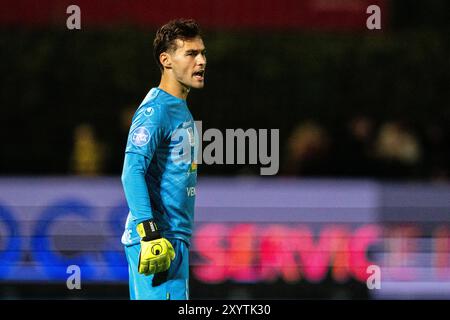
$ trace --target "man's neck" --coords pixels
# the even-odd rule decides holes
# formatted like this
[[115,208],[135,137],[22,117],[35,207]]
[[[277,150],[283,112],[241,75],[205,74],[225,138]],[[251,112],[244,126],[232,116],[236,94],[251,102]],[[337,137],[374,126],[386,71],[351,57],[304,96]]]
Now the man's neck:
[[176,97],[181,99],[186,100],[189,92],[189,88],[186,87],[181,84],[177,81],[173,79],[171,79],[163,74],[159,85],[158,88],[159,88],[168,93]]

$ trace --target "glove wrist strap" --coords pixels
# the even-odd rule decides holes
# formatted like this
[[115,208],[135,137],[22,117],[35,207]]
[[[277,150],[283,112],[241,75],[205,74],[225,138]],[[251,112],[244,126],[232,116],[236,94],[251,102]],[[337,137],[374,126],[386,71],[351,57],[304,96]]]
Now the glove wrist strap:
[[138,224],[136,229],[139,235],[143,241],[149,241],[161,238],[160,232],[158,230],[156,223],[152,220],[147,220]]

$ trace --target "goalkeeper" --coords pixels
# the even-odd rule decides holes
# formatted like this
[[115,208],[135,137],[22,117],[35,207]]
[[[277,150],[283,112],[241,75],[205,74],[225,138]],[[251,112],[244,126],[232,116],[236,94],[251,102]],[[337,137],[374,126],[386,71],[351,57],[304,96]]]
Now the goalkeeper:
[[169,22],[158,30],[153,44],[155,58],[162,74],[159,86],[151,89],[140,105],[133,117],[126,148],[122,177],[122,183],[129,210],[122,241],[124,245],[129,268],[129,286],[131,299],[154,299],[159,300],[172,299],[183,300],[189,298],[189,254],[188,250],[192,233],[197,175],[196,153],[198,142],[194,120],[186,104],[186,98],[191,88],[202,88],[204,84],[204,75],[206,64],[205,49],[196,21],[181,19]]

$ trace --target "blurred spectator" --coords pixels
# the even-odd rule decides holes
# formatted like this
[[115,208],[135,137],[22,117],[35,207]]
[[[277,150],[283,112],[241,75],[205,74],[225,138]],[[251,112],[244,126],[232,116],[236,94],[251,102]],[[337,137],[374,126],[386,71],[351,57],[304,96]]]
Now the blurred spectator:
[[449,166],[450,160],[450,151],[448,147],[450,143],[448,131],[445,130],[445,124],[429,123],[425,128],[423,135],[424,144],[425,163],[424,165],[427,177],[434,181],[448,181],[450,178]]
[[297,126],[293,131],[288,140],[287,151],[287,156],[284,168],[282,168],[282,174],[290,175],[313,176],[322,176],[331,174],[332,166],[330,156],[330,139],[328,134],[325,129],[318,124],[312,121],[308,121]]
[[120,114],[120,126],[122,134],[125,134],[124,139],[126,139],[131,125],[133,116],[137,109],[137,105],[130,105],[124,108],[123,108]]
[[356,115],[346,123],[345,128],[341,128],[344,132],[338,132],[336,140],[336,148],[335,152],[337,172],[338,176],[363,177],[368,177],[374,174],[375,168],[373,149],[375,124],[373,119],[368,116],[362,115]]
[[104,148],[102,144],[97,141],[93,127],[88,124],[79,124],[74,131],[74,144],[71,161],[72,172],[78,175],[96,175],[102,173],[104,156]]
[[422,148],[415,134],[399,121],[389,122],[382,125],[378,133],[375,143],[375,150],[376,156],[379,162],[379,170],[377,176],[385,178],[417,178],[422,157]]
[[133,116],[137,109],[138,103],[135,103],[124,106],[117,114],[114,119],[114,125],[108,129],[107,146],[107,157],[105,160],[105,171],[110,174],[117,174],[117,170],[122,170],[123,163],[128,135]]

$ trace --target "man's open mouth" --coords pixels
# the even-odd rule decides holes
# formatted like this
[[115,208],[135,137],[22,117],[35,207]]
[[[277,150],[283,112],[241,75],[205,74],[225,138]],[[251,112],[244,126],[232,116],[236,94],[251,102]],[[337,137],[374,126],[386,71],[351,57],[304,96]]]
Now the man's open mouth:
[[204,77],[205,70],[200,70],[198,71],[197,71],[193,73],[193,77],[200,81],[201,81],[205,78]]

